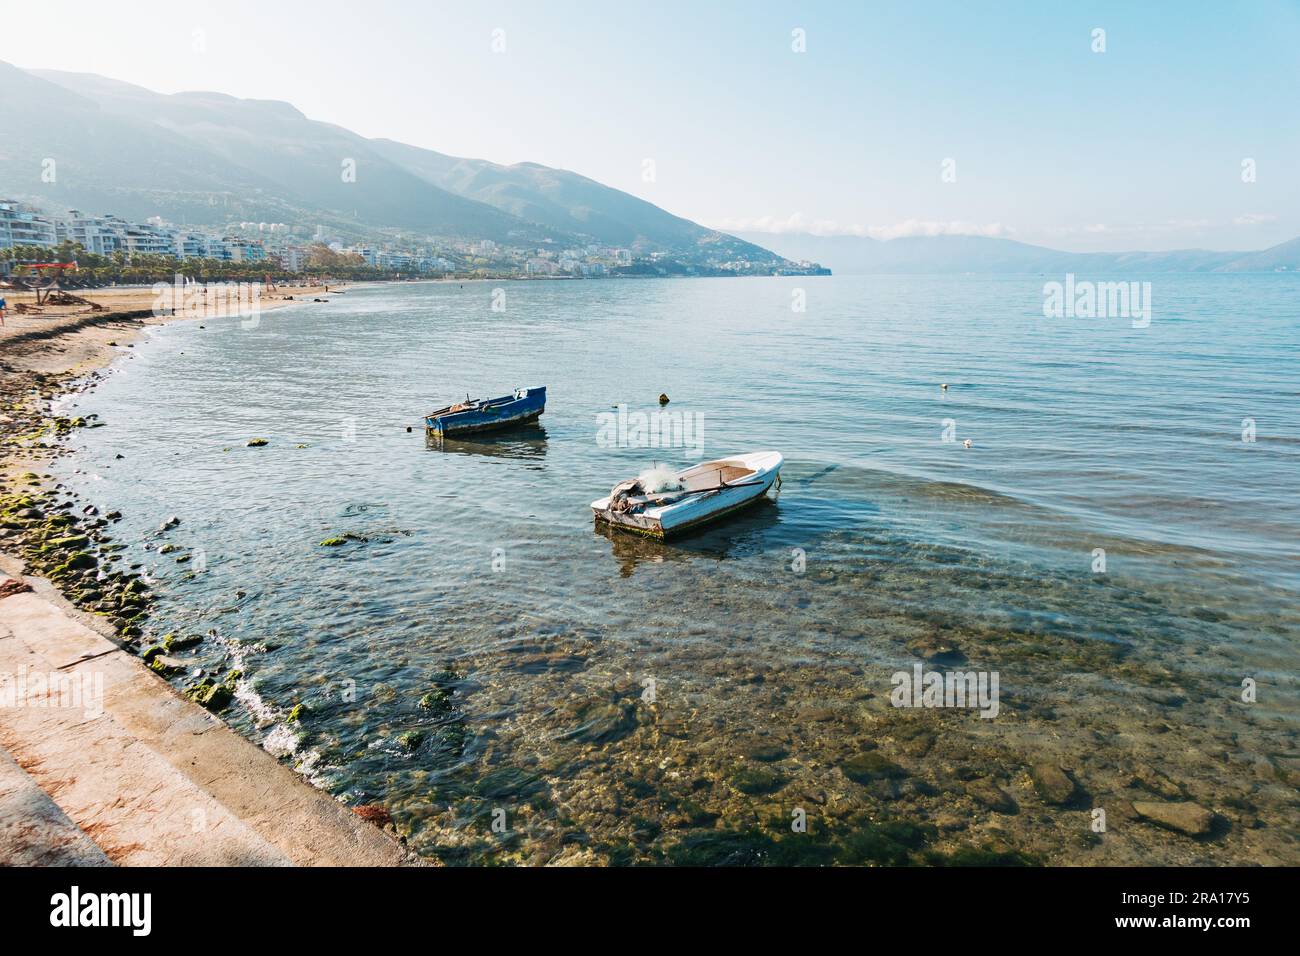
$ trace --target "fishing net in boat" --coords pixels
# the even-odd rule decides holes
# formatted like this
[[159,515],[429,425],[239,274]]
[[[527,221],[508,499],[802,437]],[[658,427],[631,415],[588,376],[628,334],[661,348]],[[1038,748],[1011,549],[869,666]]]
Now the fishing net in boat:
[[631,500],[650,495],[660,495],[677,491],[682,491],[685,487],[672,469],[665,466],[657,466],[639,474],[638,478],[625,480],[614,486],[610,494],[610,509],[618,514],[643,510],[646,505],[645,501]]
[[657,494],[665,492],[683,490],[685,486],[678,478],[675,472],[667,466],[659,465],[641,473],[636,480],[644,490],[644,494]]

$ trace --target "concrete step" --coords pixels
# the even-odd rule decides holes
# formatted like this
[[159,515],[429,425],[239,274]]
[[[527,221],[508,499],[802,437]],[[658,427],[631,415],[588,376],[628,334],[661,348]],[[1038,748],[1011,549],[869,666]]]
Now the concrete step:
[[[61,810],[117,865],[278,865],[289,861],[210,796],[118,724],[96,701],[95,681],[104,686],[91,661],[81,673],[62,672],[11,632],[0,631],[0,674],[19,675],[26,684],[15,707],[0,707],[0,743]],[[54,684],[46,691],[40,685],[47,682]]]
[[111,861],[80,828],[76,826],[24,770],[15,763],[6,751],[0,750],[0,866],[57,866],[61,867],[112,866]]
[[184,699],[136,658],[83,623],[41,582],[30,579],[38,591],[0,599],[0,673],[54,675],[64,681],[64,705],[79,688],[80,706],[0,708],[0,743],[67,815],[92,838],[113,862],[161,865],[394,865],[404,861],[402,848],[386,834],[352,814],[197,705]]

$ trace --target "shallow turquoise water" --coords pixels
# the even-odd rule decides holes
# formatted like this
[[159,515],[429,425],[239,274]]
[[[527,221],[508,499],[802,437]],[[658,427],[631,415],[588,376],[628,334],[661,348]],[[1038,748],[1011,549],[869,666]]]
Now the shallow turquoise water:
[[[1134,647],[1137,656],[1214,683],[1253,673],[1279,685],[1261,711],[1287,724],[1294,719],[1300,558],[1300,282],[1288,276],[1163,276],[1154,281],[1152,324],[1135,330],[1126,319],[1043,319],[1043,277],[884,277],[504,283],[506,311],[493,311],[491,282],[356,288],[330,302],[267,312],[253,329],[232,318],[155,329],[77,408],[102,415],[109,427],[79,433],[62,477],[91,500],[126,513],[115,534],[161,583],[154,630],[216,631],[193,665],[242,665],[249,681],[230,720],[350,801],[394,803],[418,829],[420,799],[443,804],[474,789],[486,766],[516,765],[522,749],[547,755],[533,782],[591,762],[554,710],[579,682],[699,680],[697,649],[746,647],[737,674],[759,661],[840,677],[852,669],[893,669],[916,633],[1046,635]],[[772,447],[787,457],[779,499],[675,546],[628,540],[593,528],[588,503],[652,461],[687,462],[684,450],[602,447],[597,416],[618,404],[650,412],[665,391],[672,411],[701,415],[705,456]],[[469,392],[480,396],[543,383],[550,391],[541,427],[487,441],[429,446],[419,427],[422,412]],[[414,706],[445,667],[454,670],[458,705],[451,716]],[[184,566],[156,553],[159,521],[174,514],[182,523],[164,538],[199,558]],[[304,738],[282,718],[300,700],[312,711]],[[523,668],[511,663],[528,647],[554,656]],[[435,730],[413,746],[394,741],[411,727]],[[319,541],[348,532],[364,539],[325,549]],[[695,686],[692,708],[708,712],[710,690]],[[792,290],[807,290],[807,312],[791,311]],[[1106,575],[1093,574],[1095,548],[1105,549]],[[1255,442],[1243,442],[1243,419],[1255,420]]]

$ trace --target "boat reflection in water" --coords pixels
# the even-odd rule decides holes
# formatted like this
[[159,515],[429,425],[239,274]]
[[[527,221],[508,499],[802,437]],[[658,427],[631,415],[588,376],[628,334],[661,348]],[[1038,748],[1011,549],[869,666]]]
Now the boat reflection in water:
[[620,566],[620,577],[630,577],[639,565],[646,563],[680,562],[707,559],[718,561],[762,550],[770,544],[769,535],[780,524],[780,510],[775,499],[765,498],[756,502],[724,523],[704,527],[667,542],[656,538],[629,534],[597,518],[594,522],[594,533],[607,539],[611,546],[611,554]]
[[505,430],[467,436],[463,438],[443,437],[439,432],[426,432],[426,448],[431,451],[524,460],[539,460],[545,457],[547,450],[547,432],[543,426],[535,421]]

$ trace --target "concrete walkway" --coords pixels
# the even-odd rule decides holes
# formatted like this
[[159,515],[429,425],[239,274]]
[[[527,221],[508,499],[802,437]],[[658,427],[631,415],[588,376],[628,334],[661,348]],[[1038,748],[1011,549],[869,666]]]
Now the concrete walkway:
[[111,862],[80,828],[73,824],[47,794],[5,752],[0,752],[0,863],[13,866],[110,866]]
[[[45,581],[26,579],[36,590],[0,598],[0,863],[88,865],[396,865],[405,861],[404,851],[389,835],[359,818],[193,702],[184,699],[132,655],[82,622]],[[0,587],[10,578],[0,573]]]

